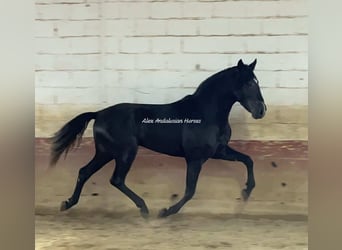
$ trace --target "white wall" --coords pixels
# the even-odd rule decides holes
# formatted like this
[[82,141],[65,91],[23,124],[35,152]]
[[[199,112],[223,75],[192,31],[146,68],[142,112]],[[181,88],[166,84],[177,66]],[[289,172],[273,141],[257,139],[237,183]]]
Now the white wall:
[[235,65],[241,57],[246,63],[258,58],[256,70],[267,104],[277,106],[307,105],[308,83],[307,71],[308,67],[307,53],[308,11],[307,0],[278,0],[222,1],[205,0],[173,1],[154,1],[56,0],[36,0],[36,104],[42,116],[50,108],[55,110],[56,106],[81,105],[103,107],[121,102],[162,103],[173,101],[185,95],[193,92],[200,82],[212,74],[225,68]]

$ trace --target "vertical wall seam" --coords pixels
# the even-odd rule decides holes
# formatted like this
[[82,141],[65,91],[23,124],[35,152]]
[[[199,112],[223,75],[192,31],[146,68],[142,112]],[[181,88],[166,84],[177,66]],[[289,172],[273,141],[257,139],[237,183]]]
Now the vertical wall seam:
[[100,39],[99,43],[100,55],[100,83],[102,88],[101,91],[100,100],[100,104],[107,105],[108,103],[107,88],[107,84],[105,78],[105,27],[105,21],[103,9],[103,4],[106,0],[101,0],[99,4],[99,8],[100,8],[99,12],[100,18]]

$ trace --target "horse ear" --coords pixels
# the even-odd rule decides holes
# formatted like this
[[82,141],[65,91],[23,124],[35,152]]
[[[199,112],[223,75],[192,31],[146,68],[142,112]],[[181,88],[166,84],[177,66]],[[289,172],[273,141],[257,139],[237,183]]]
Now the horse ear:
[[237,64],[238,68],[242,68],[244,65],[243,61],[242,60],[241,58],[238,62],[238,66]]
[[252,71],[254,70],[257,62],[257,59],[255,59],[249,66]]

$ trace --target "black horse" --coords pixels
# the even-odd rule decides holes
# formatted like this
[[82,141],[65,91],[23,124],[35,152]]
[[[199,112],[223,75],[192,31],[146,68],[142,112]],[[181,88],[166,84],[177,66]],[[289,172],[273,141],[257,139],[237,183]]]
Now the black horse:
[[264,117],[266,108],[256,77],[253,72],[256,64],[256,60],[248,66],[239,60],[238,65],[218,72],[202,82],[194,93],[170,104],[139,104],[123,103],[112,106],[97,112],[87,112],[79,115],[63,126],[52,138],[51,159],[51,165],[55,165],[63,152],[67,153],[69,149],[73,147],[76,141],[80,142],[83,133],[91,119],[95,119],[93,130],[96,152],[92,160],[86,165],[80,169],[75,189],[71,197],[61,203],[61,211],[66,210],[77,204],[84,184],[92,175],[110,161],[114,159],[117,165],[109,182],[130,198],[140,210],[142,216],[147,216],[149,212],[144,200],[125,185],[125,180],[137,153],[139,145],[155,151],[173,156],[184,157],[187,164],[186,187],[184,196],[173,206],[161,210],[159,216],[164,217],[177,213],[194,195],[198,178],[203,164],[210,158],[232,161],[239,161],[245,164],[247,171],[246,189],[242,190],[243,199],[247,200],[255,186],[252,159],[247,155],[236,151],[227,145],[231,135],[231,129],[227,119],[234,103],[238,102],[257,119]]

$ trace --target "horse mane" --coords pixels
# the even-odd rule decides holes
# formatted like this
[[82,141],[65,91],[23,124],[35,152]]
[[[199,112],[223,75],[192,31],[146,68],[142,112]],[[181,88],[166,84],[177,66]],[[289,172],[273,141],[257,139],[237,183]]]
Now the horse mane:
[[197,88],[193,95],[197,95],[208,94],[212,93],[213,91],[217,91],[216,88],[219,83],[222,82],[223,78],[226,78],[231,75],[228,73],[231,73],[234,67],[231,67],[218,72],[209,77],[200,84]]

